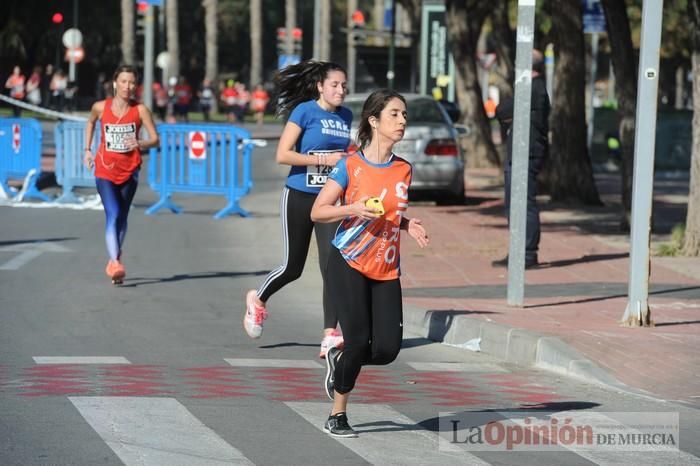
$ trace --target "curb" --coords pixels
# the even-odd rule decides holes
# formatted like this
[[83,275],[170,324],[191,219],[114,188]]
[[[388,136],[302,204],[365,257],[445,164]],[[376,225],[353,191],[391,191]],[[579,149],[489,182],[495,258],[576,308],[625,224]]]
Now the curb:
[[404,326],[405,330],[431,340],[468,350],[467,343],[475,339],[480,339],[480,351],[508,363],[545,370],[618,391],[653,398],[649,393],[626,385],[557,337],[548,336],[505,325],[467,316],[464,311],[428,311],[412,306],[404,306]]

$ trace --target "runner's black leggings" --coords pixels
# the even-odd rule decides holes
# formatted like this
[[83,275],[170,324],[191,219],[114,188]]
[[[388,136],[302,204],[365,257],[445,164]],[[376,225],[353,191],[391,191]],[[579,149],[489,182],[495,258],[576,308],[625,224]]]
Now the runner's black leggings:
[[368,278],[349,266],[336,247],[331,247],[329,262],[327,287],[343,331],[344,343],[343,353],[336,363],[334,388],[339,393],[344,394],[352,390],[363,365],[385,365],[394,361],[400,350],[402,339],[402,293],[399,279],[380,281]]
[[326,288],[326,281],[329,251],[331,247],[331,242],[338,224],[334,223],[327,224],[321,223],[315,224],[310,217],[310,212],[317,195],[303,192],[285,187],[281,199],[280,212],[282,223],[284,247],[284,259],[281,265],[269,273],[257,291],[258,296],[264,303],[275,293],[289,283],[299,278],[303,271],[310,244],[312,229],[315,233],[319,257],[319,264],[323,281],[323,294],[324,328],[335,328],[337,324],[337,317],[334,309],[329,302],[329,298]]

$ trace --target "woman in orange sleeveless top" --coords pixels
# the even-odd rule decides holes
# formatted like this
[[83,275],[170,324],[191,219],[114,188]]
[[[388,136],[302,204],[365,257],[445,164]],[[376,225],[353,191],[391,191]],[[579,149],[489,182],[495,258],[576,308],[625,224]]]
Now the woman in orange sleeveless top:
[[[151,113],[145,105],[136,103],[133,99],[138,74],[133,66],[123,65],[116,70],[113,76],[113,85],[114,97],[96,102],[92,107],[86,127],[84,164],[90,169],[95,168],[96,186],[104,207],[106,220],[105,237],[109,260],[105,271],[114,283],[122,283],[126,271],[121,261],[122,247],[127,229],[127,216],[137,188],[139,171],[141,164],[141,151],[158,146],[159,140]],[[95,125],[98,119],[101,120],[101,137],[99,146],[94,157],[91,149]],[[148,133],[148,139],[138,139],[142,124]]]

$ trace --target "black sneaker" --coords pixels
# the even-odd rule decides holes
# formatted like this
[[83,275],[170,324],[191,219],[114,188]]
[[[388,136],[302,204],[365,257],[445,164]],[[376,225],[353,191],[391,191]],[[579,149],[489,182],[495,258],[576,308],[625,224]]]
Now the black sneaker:
[[[539,264],[537,257],[532,258],[525,258],[525,264],[524,268],[529,269],[538,268]],[[505,256],[504,258],[497,260],[491,262],[492,267],[497,267],[504,268],[508,267],[509,256]]]
[[334,375],[336,364],[337,359],[342,352],[336,347],[332,347],[327,351],[326,358],[326,364],[327,370],[324,382],[324,387],[328,397],[332,400],[334,399]]
[[492,267],[507,267],[508,265],[508,260],[509,260],[508,256],[505,256],[504,258],[492,261],[491,263]]
[[357,432],[349,425],[346,413],[342,412],[335,415],[330,415],[323,428],[324,431],[334,437],[349,438],[354,438],[358,437]]

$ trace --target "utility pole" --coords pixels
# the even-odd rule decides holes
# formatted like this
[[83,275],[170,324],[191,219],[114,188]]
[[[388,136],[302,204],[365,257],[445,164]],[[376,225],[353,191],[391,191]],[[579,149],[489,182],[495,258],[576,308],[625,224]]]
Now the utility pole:
[[636,120],[631,229],[630,238],[630,274],[628,289],[628,302],[621,323],[628,326],[653,326],[648,302],[650,262],[649,252],[653,187],[653,177],[658,91],[660,43],[661,39],[663,0],[643,0],[642,16]]
[[507,304],[513,306],[522,306],[524,301],[525,246],[529,149],[532,76],[532,57],[534,34],[535,0],[518,0],[516,44],[515,85],[514,106],[512,127],[513,135],[511,188],[509,222],[510,237],[509,242]]

